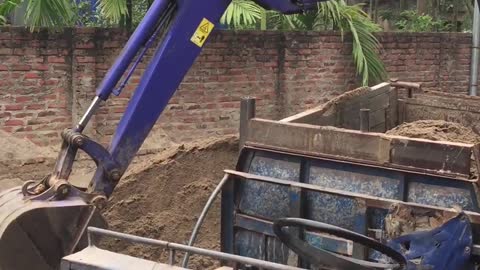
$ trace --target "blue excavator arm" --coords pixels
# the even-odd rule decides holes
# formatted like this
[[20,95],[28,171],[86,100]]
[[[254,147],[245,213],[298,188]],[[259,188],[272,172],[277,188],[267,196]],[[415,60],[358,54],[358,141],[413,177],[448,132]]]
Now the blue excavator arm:
[[[88,194],[101,194],[107,197],[111,195],[115,187],[177,89],[188,71],[201,51],[205,43],[232,0],[204,0],[200,1],[186,0],[156,0],[152,5],[144,18],[130,38],[125,47],[101,83],[96,93],[96,97],[81,121],[74,129],[63,131],[62,136],[64,141],[56,163],[54,172],[42,185],[44,191],[51,187],[56,185],[56,195],[67,194],[71,188],[67,183],[78,148],[84,150],[97,164],[97,169],[88,190]],[[137,56],[134,68],[145,52],[144,48],[149,46],[157,35],[163,35],[161,42],[147,68],[118,126],[108,150],[81,133],[99,105],[110,97],[112,93],[118,94],[126,82],[120,83],[119,88],[115,88],[123,76],[127,73],[127,79],[133,71],[126,72]],[[317,3],[327,0],[256,0],[258,4],[267,9],[273,9],[286,14],[300,13],[317,7]],[[30,186],[36,188],[39,192],[38,186]]]

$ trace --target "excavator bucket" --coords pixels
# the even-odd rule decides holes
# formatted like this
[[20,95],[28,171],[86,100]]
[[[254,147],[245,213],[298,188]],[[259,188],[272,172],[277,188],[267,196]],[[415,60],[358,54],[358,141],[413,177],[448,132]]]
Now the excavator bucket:
[[38,201],[25,199],[20,187],[7,190],[0,194],[0,270],[57,270],[62,257],[85,247],[87,243],[85,231],[88,226],[95,226],[106,227],[106,222],[95,207],[87,204],[78,197],[73,196],[61,201]]

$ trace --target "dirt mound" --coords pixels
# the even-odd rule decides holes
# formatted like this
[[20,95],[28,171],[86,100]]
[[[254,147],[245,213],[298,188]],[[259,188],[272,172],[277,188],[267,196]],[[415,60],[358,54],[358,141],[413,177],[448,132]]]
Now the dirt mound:
[[436,141],[446,141],[464,143],[480,143],[480,136],[471,129],[456,123],[437,120],[421,120],[409,123],[405,123],[393,129],[386,132],[386,134],[391,135],[404,136],[406,137],[426,139]]
[[41,147],[26,139],[16,138],[11,134],[0,130],[0,143],[2,150],[0,153],[0,162],[16,160],[27,162],[31,162],[31,160],[37,160],[41,158],[49,157],[50,158],[55,156],[54,152],[49,148],[45,147]]
[[[217,140],[199,142],[171,149],[133,166],[125,178],[115,191],[109,205],[104,214],[110,225],[110,229],[135,235],[183,243],[187,242],[194,225],[201,211],[209,196],[223,175],[223,170],[227,168],[234,168],[238,153],[238,141],[234,138],[224,138]],[[196,246],[219,250],[220,220],[220,206],[218,198],[200,231]],[[107,240],[102,245],[110,250],[165,263],[168,253],[158,248],[134,245],[114,240]],[[190,267],[194,269],[207,269],[214,266],[214,260],[193,256],[190,261]],[[182,259],[183,254],[177,254],[177,262]]]

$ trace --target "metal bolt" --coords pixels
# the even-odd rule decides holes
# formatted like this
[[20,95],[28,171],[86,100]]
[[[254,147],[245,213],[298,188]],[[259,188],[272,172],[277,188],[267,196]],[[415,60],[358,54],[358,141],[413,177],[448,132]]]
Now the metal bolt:
[[75,142],[73,143],[79,146],[83,145],[84,141],[84,138],[83,138],[79,136],[80,137],[76,137],[73,142]]
[[471,250],[470,247],[465,247],[464,252],[466,253],[470,253]]
[[92,204],[96,206],[99,210],[101,210],[105,208],[107,204],[107,200],[105,196],[95,196],[91,201]]
[[116,170],[113,170],[110,174],[111,179],[114,181],[119,181],[121,177],[121,175],[120,171]]

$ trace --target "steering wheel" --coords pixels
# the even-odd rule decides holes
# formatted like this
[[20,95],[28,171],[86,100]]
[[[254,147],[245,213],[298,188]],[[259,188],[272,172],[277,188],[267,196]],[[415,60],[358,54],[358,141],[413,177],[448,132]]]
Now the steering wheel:
[[[285,245],[312,264],[316,266],[328,266],[335,269],[348,270],[361,270],[384,269],[406,269],[407,261],[405,257],[395,250],[373,239],[346,229],[315,221],[297,218],[283,218],[275,221],[273,225],[274,232]],[[283,227],[300,227],[328,234],[352,241],[382,253],[394,260],[397,264],[385,264],[366,261],[345,256],[314,247],[303,240],[286,232]]]

